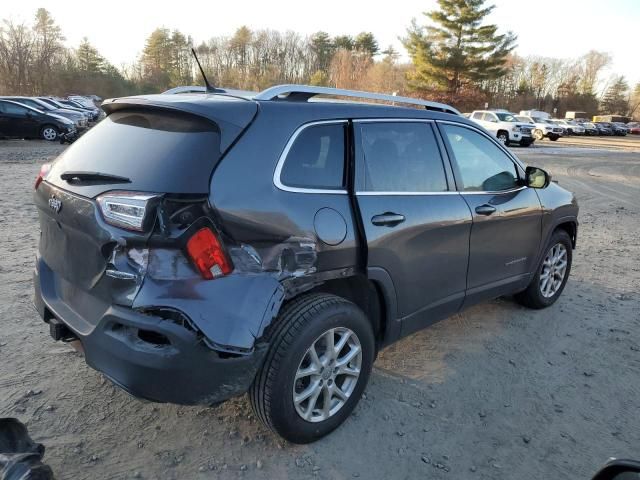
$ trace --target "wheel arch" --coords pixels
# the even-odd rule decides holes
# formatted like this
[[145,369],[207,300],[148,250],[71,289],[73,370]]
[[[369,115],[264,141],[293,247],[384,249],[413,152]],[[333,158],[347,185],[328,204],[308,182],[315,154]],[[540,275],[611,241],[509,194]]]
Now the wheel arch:
[[496,133],[496,138],[500,136],[502,133],[506,135],[507,139],[508,142],[510,137],[508,131],[504,129],[498,129]]
[[555,226],[552,231],[551,235],[558,230],[562,230],[566,231],[571,240],[573,250],[576,248],[577,236],[577,220],[569,220],[567,221],[562,221]]
[[391,278],[386,270],[376,267],[372,267],[367,269],[367,274],[359,274],[348,277],[329,280],[311,290],[311,292],[324,293],[329,293],[346,299],[357,305],[365,314],[372,324],[374,331],[378,348],[383,347],[391,343],[400,336],[400,327],[397,316],[396,294]]

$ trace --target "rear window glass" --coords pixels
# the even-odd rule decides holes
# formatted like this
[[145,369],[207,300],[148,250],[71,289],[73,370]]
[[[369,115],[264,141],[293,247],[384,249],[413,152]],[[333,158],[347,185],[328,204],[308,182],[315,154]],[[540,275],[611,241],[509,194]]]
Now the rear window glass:
[[[112,113],[70,146],[54,164],[48,179],[64,188],[70,187],[58,177],[66,171],[86,171],[117,175],[129,178],[132,182],[125,187],[132,190],[168,193],[208,193],[211,173],[220,157],[220,132],[215,124],[200,117],[178,112],[125,110]],[[83,188],[82,193],[92,197],[87,188]]]
[[345,123],[327,124],[308,126],[296,138],[287,155],[280,176],[281,183],[289,187],[327,189],[342,189],[344,184],[345,136]]

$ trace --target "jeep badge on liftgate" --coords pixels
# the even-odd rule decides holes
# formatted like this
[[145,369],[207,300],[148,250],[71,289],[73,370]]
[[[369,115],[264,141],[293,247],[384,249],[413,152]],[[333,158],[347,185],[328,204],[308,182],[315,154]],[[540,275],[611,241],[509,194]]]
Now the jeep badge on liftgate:
[[48,201],[48,204],[51,209],[52,210],[56,213],[59,213],[62,207],[62,202],[58,199],[52,194]]

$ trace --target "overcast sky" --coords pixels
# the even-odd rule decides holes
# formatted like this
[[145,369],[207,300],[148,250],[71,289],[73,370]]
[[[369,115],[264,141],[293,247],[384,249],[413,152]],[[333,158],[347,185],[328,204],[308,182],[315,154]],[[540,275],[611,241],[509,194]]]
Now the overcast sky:
[[[318,1],[288,0],[261,0],[157,1],[111,0],[99,3],[89,0],[71,0],[47,2],[29,0],[3,1],[0,17],[30,23],[37,8],[43,6],[49,10],[63,30],[69,46],[76,46],[85,35],[108,60],[117,66],[134,61],[141,52],[146,38],[156,27],[163,26],[191,35],[197,43],[213,36],[230,35],[238,26],[245,25],[253,29],[268,28],[279,30],[293,30],[306,35],[322,29],[332,34],[355,34],[361,31],[372,31],[383,48],[392,43],[397,50],[405,53],[398,39],[414,17],[424,24],[422,12],[435,8],[437,0],[398,0],[394,1],[364,0],[322,0]],[[640,81],[640,44],[637,40],[640,27],[640,0],[538,0],[534,1],[492,0],[496,7],[489,19],[504,31],[511,30],[518,35],[517,53],[521,55],[537,55],[564,58],[577,57],[592,49],[610,52],[615,63],[607,74],[620,73],[625,75],[630,84]]]

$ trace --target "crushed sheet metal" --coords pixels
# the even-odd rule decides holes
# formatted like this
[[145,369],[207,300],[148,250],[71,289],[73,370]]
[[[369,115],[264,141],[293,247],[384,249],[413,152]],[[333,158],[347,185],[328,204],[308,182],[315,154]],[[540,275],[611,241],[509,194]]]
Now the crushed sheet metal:
[[241,352],[248,352],[253,349],[256,338],[260,337],[266,327],[277,313],[284,298],[284,288],[276,278],[262,274],[243,274],[237,273],[211,281],[193,277],[179,282],[157,279],[148,274],[133,304],[134,309],[146,309],[162,307],[170,307],[182,311],[211,342],[214,347]]

